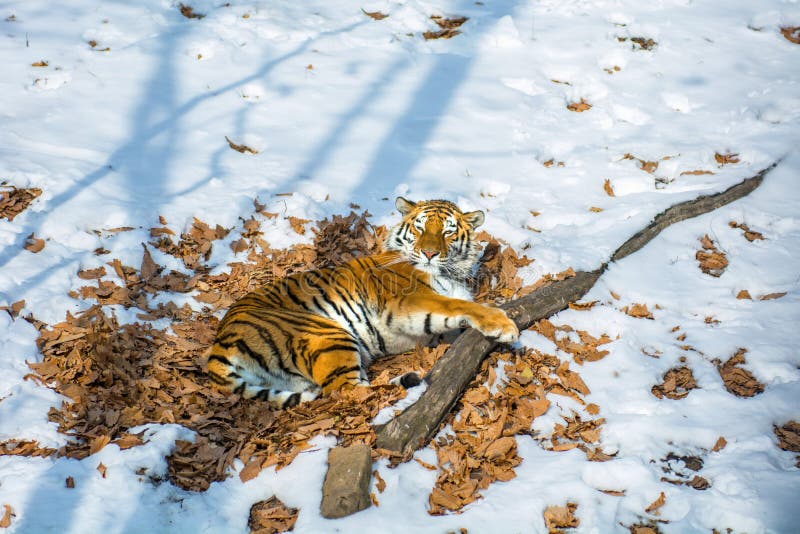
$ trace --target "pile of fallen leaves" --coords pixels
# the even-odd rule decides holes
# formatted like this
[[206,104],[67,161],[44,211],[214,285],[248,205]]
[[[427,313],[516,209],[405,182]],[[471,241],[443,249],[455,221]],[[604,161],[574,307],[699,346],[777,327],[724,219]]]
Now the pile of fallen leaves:
[[699,240],[703,249],[696,252],[696,258],[699,263],[700,270],[705,273],[715,277],[720,277],[729,264],[726,256],[722,251],[718,250],[714,243],[708,235],[705,235]]
[[[800,453],[800,423],[796,421],[790,421],[780,427],[776,426],[774,428],[774,432],[779,441],[778,446],[783,450],[798,453]],[[796,465],[800,468],[800,454],[796,458]]]
[[27,208],[30,203],[36,198],[41,195],[42,190],[37,188],[18,188],[14,186],[1,185],[0,188],[0,219],[6,219],[12,222],[16,216]]
[[[230,246],[247,260],[230,264],[230,273],[212,274],[207,262],[212,250],[232,229],[209,226],[196,218],[187,231],[175,232],[162,217],[151,231],[152,242],[143,245],[141,265],[128,266],[115,259],[77,274],[84,284],[69,295],[93,303],[88,309],[51,326],[27,317],[38,329],[42,362],[32,363],[29,378],[54,389],[69,399],[48,415],[71,440],[59,450],[44,448],[31,441],[8,441],[0,444],[0,454],[86,458],[112,443],[123,449],[145,444],[148,434],[131,430],[149,423],[177,423],[196,432],[194,442],[178,440],[168,460],[168,479],[182,488],[201,491],[227,476],[234,460],[242,461],[241,480],[251,480],[265,467],[289,465],[319,435],[334,436],[344,445],[359,442],[373,445],[376,436],[370,423],[380,411],[406,396],[404,390],[388,381],[408,371],[427,372],[448,347],[418,347],[415,351],[376,362],[369,371],[372,387],[345,390],[286,410],[273,410],[261,401],[222,394],[212,388],[204,371],[203,353],[213,341],[220,313],[237,299],[258,286],[295,272],[337,264],[378,251],[387,231],[369,224],[367,213],[333,217],[319,223],[313,245],[299,245],[283,250],[271,249],[261,230],[261,221],[279,217],[256,202],[256,213],[243,222]],[[493,352],[448,420],[452,430],[431,445],[437,452],[439,476],[430,498],[431,514],[455,511],[480,497],[479,492],[495,481],[510,480],[518,463],[515,436],[532,434],[531,422],[549,408],[548,394],[567,396],[585,407],[586,414],[572,413],[548,436],[535,436],[547,450],[561,451],[579,448],[596,461],[610,458],[596,447],[603,419],[591,419],[600,409],[582,399],[589,391],[578,374],[554,356],[531,350]],[[524,286],[518,270],[532,262],[483,232],[478,239],[487,245],[474,284],[479,301],[497,304],[523,296],[539,286],[575,275],[571,270],[543,278],[532,286]],[[579,363],[601,359],[608,353],[597,347],[611,340],[544,321],[535,327]],[[253,529],[290,528],[295,513],[273,502],[251,512]],[[187,272],[169,271],[153,260],[152,248],[182,260]],[[199,312],[160,297],[155,305],[153,297],[188,292],[204,306]],[[111,308],[116,305],[138,310],[140,322],[120,325]],[[168,317],[170,328],[156,328],[150,321]],[[300,232],[305,223],[288,221]],[[503,366],[503,378],[498,378],[498,367]]]
[[687,396],[691,390],[698,388],[697,383],[690,368],[683,366],[670,369],[664,374],[662,383],[652,387],[651,391],[653,395],[660,399],[665,397],[675,400],[681,399]]
[[258,502],[251,507],[248,525],[252,534],[268,534],[291,531],[297,518],[298,509],[287,507],[279,500],[274,496],[267,500]]
[[736,353],[723,364],[719,365],[718,370],[727,391],[739,397],[752,397],[764,391],[764,385],[757,380],[751,372],[738,366],[745,363],[746,348],[739,348]]
[[[179,441],[169,459],[169,478],[184,489],[205,490],[213,480],[222,480],[235,458],[244,462],[243,480],[256,475],[268,465],[287,466],[307,445],[314,435],[335,435],[346,443],[354,441],[372,442],[374,438],[369,422],[383,408],[405,395],[401,387],[385,384],[344,392],[284,411],[272,411],[263,402],[242,400],[236,395],[224,395],[211,388],[203,368],[203,353],[213,340],[218,321],[215,313],[257,286],[287,274],[336,263],[375,251],[380,243],[382,230],[372,231],[364,215],[352,214],[321,223],[315,246],[301,245],[285,250],[271,250],[255,227],[245,221],[240,234],[255,261],[232,264],[230,273],[210,276],[206,262],[215,243],[231,230],[207,225],[198,219],[178,237],[162,218],[161,226],[151,229],[151,246],[180,259],[191,273],[169,272],[155,262],[146,244],[143,248],[142,263],[137,267],[124,265],[116,258],[94,269],[79,271],[78,278],[89,283],[69,293],[75,298],[96,302],[82,313],[67,316],[63,322],[50,326],[28,317],[40,332],[38,343],[43,361],[30,364],[33,372],[27,377],[55,389],[70,399],[49,415],[73,440],[59,451],[39,447],[34,441],[3,442],[0,454],[39,455],[59,454],[82,459],[113,443],[124,449],[145,443],[145,433],[131,433],[128,429],[148,423],[178,423],[197,432],[194,442]],[[193,291],[196,300],[206,305],[200,313],[170,302],[151,305],[153,296],[165,293],[184,293]],[[120,325],[110,308],[111,304],[136,309],[142,322]],[[169,330],[154,328],[149,321],[166,317],[172,321]]]
[[576,503],[569,502],[563,506],[553,505],[546,508],[543,513],[543,517],[549,534],[559,534],[563,532],[563,529],[574,528],[580,526],[580,520],[574,514],[578,507]]
[[446,18],[438,15],[434,15],[429,18],[441,29],[434,31],[427,31],[423,33],[423,38],[426,40],[439,39],[449,39],[462,33],[459,29],[465,22],[469,20],[468,17],[460,17]]
[[[585,452],[589,460],[604,461],[612,458],[597,447],[603,418],[591,419],[576,413],[564,418],[563,424],[556,424],[551,435],[537,436],[531,431],[532,420],[548,411],[550,404],[547,395],[558,395],[568,397],[583,405],[588,416],[598,415],[599,407],[585,402],[583,396],[591,392],[577,373],[569,369],[569,363],[554,356],[530,349],[493,352],[482,364],[481,370],[467,389],[448,420],[451,429],[431,444],[436,451],[439,475],[429,498],[429,513],[436,515],[457,510],[481,497],[480,492],[496,481],[508,481],[515,477],[514,468],[520,464],[515,436],[533,436],[543,448],[555,451],[565,451],[577,448]],[[584,331],[575,332],[570,326],[555,327],[548,320],[541,320],[533,328],[552,340],[561,348],[572,355],[577,363],[599,360],[609,352],[598,350],[598,345],[611,342],[606,335],[596,338]],[[575,333],[581,342],[557,335],[565,332]],[[498,368],[502,368],[503,379],[498,378]]]
[[781,33],[786,39],[795,44],[800,44],[800,26],[791,27],[790,25],[786,27],[781,27],[780,30]]

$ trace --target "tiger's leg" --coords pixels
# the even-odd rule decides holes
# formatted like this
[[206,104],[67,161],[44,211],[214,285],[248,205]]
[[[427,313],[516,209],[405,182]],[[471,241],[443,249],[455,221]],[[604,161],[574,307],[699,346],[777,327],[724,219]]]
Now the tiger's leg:
[[208,360],[208,369],[210,378],[220,390],[229,393],[236,393],[247,399],[258,399],[267,401],[276,408],[281,409],[290,407],[315,399],[319,394],[319,389],[307,381],[299,377],[293,380],[278,380],[270,374],[255,366],[253,360],[243,359],[238,351],[245,350],[242,343],[234,350],[225,350],[224,344],[218,343],[212,347]]
[[388,311],[394,325],[389,324],[391,328],[396,328],[409,335],[416,336],[439,334],[459,328],[465,324],[478,330],[485,336],[496,340],[501,343],[510,343],[516,341],[519,336],[518,328],[502,309],[483,305],[469,301],[451,298],[431,291],[418,289],[412,293],[401,297]]
[[369,385],[365,371],[361,364],[361,355],[356,345],[349,346],[320,338],[315,344],[314,348],[310,350],[309,355],[311,379],[320,387],[323,394],[329,394],[344,387],[354,386]]

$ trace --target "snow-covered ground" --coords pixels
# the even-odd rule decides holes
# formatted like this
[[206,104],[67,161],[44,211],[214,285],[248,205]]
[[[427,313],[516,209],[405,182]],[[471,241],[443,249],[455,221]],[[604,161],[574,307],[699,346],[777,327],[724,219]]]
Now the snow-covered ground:
[[[0,504],[13,507],[10,532],[245,532],[250,505],[272,495],[300,510],[296,532],[449,532],[546,532],[541,512],[547,505],[577,502],[578,532],[621,532],[644,518],[659,519],[662,532],[797,532],[800,477],[794,454],[780,450],[772,426],[800,419],[800,151],[800,47],[781,36],[780,27],[800,25],[800,4],[791,0],[693,0],[371,1],[187,1],[203,19],[186,19],[172,0],[51,2],[22,0],[0,4],[0,183],[42,189],[43,194],[12,222],[0,220],[0,307],[25,299],[24,314],[52,324],[89,305],[66,294],[78,286],[77,271],[103,264],[93,251],[102,245],[124,263],[137,265],[160,215],[179,233],[196,217],[231,228],[251,213],[254,198],[279,214],[315,220],[361,206],[380,224],[395,222],[394,196],[450,198],[464,208],[486,210],[486,230],[534,259],[529,276],[598,267],[616,247],[667,206],[730,186],[781,159],[758,190],[732,205],[669,228],[648,246],[610,268],[586,299],[608,303],[585,311],[565,311],[552,321],[616,338],[607,357],[578,369],[606,421],[600,436],[604,451],[618,454],[609,462],[589,462],[581,451],[548,452],[527,436],[516,439],[523,461],[511,482],[494,484],[460,514],[431,517],[426,506],[437,474],[412,461],[393,470],[378,464],[387,485],[378,506],[334,522],[318,515],[329,437],[279,472],[269,469],[245,484],[236,475],[200,494],[141,479],[137,468],[163,473],[175,439],[191,439],[191,431],[172,425],[150,425],[148,444],[121,451],[113,444],[84,460],[0,456]],[[31,439],[53,448],[66,442],[46,413],[62,401],[56,393],[23,378],[38,356],[34,326],[0,311],[0,439]],[[713,360],[725,361],[741,347],[747,349],[745,366],[766,388],[761,395],[743,399],[727,393]],[[706,491],[659,481],[669,453],[702,456]],[[691,367],[699,387],[682,400],[658,399],[649,392],[677,364]],[[731,263],[719,279],[700,272],[695,255],[707,233]],[[262,223],[263,236],[275,249],[303,240],[282,217]],[[431,15],[470,17],[450,40],[424,40],[421,33],[438,29]],[[215,247],[210,263],[220,271],[237,258],[228,245]],[[619,310],[630,303],[647,303],[655,320],[634,319]],[[765,237],[749,243],[729,221],[742,222]],[[553,352],[553,344],[529,331],[521,342]],[[37,255],[22,248],[31,232],[46,243]],[[570,406],[557,396],[542,428]],[[667,496],[658,518],[644,511],[662,492]],[[258,151],[248,155],[230,149],[225,137]],[[179,269],[177,260],[156,252],[159,264]],[[720,165],[714,155],[737,154],[738,161]],[[592,108],[575,113],[566,106],[583,101]],[[422,450],[418,457],[435,464],[434,451]],[[368,17],[361,10],[388,14],[382,21]],[[761,301],[756,296],[780,292],[783,298]],[[709,453],[720,435],[727,447]],[[624,497],[602,493],[599,489],[625,491]],[[746,288],[754,300],[735,299]]]

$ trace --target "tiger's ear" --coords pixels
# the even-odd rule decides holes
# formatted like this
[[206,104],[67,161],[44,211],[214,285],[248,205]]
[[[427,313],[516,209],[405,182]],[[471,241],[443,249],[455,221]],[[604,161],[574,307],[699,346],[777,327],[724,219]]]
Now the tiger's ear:
[[464,220],[474,229],[483,224],[485,220],[485,216],[484,211],[478,210],[476,211],[470,212],[463,214]]
[[408,200],[403,197],[397,197],[395,205],[397,210],[404,216],[411,212],[416,206],[416,203],[412,202]]

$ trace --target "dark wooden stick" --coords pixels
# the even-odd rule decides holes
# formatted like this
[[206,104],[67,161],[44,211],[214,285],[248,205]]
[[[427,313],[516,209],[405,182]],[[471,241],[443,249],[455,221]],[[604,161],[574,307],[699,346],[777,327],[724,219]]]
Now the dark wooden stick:
[[[388,423],[376,428],[376,447],[407,456],[425,445],[435,434],[444,419],[477,372],[482,361],[497,344],[470,328],[460,335],[425,377],[428,387],[418,401]],[[669,225],[709,212],[745,196],[758,187],[766,174],[776,166],[776,162],[752,177],[744,180],[722,192],[704,196],[672,206],[655,217],[652,222],[620,246],[609,259],[617,262],[640,249]],[[578,300],[590,290],[609,265],[605,263],[591,272],[578,272],[575,276],[539,289],[520,299],[507,303],[503,307],[521,330],[527,329],[536,321],[550,316],[568,307],[569,303]],[[327,477],[322,491],[331,499],[337,498],[337,491],[330,489]],[[330,455],[329,470],[340,470],[336,464],[337,455]]]

